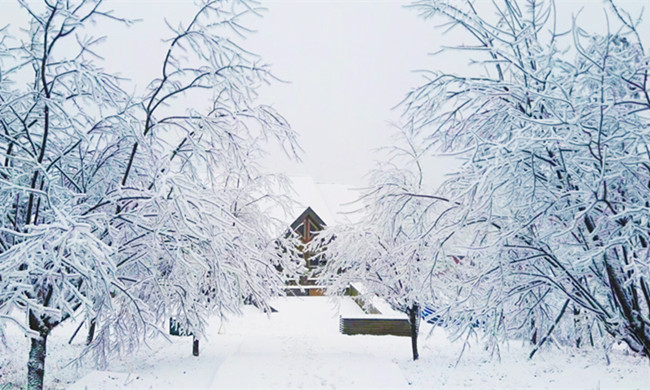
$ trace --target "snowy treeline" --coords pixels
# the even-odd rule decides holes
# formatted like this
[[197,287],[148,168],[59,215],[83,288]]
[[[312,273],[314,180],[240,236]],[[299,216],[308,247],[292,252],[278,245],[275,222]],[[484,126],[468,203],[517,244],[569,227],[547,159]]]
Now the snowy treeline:
[[269,107],[256,103],[256,89],[270,78],[269,70],[256,56],[239,47],[232,38],[247,32],[241,20],[258,11],[255,1],[206,1],[192,19],[173,29],[159,77],[150,82],[143,96],[134,96],[123,89],[121,79],[102,70],[102,58],[94,50],[100,39],[92,38],[96,22],[131,23],[107,10],[101,0],[19,2],[30,22],[13,36],[0,29],[0,332],[4,321],[17,321],[32,338],[29,365],[29,387],[42,387],[46,341],[51,329],[71,317],[85,320],[89,351],[101,365],[111,354],[128,352],[148,336],[164,329],[171,315],[187,330],[200,337],[207,316],[237,312],[245,300],[263,307],[282,285],[280,269],[290,273],[296,268],[290,257],[294,244],[290,236],[276,240],[274,222],[262,212],[260,201],[285,202],[273,192],[281,178],[260,173],[257,163],[266,143],[279,142],[291,157],[296,155],[296,136],[282,116]]
[[[364,220],[355,226],[331,229],[323,242],[332,252],[325,280],[364,280],[371,290],[401,308],[416,303],[435,308],[442,320],[461,334],[471,334],[478,325],[484,327],[497,354],[500,341],[516,338],[531,341],[531,356],[546,343],[607,350],[616,342],[625,342],[630,349],[650,357],[650,224],[650,175],[648,66],[650,60],[638,29],[641,22],[611,1],[605,7],[611,26],[608,34],[596,35],[575,24],[566,31],[557,26],[554,2],[501,0],[477,10],[471,1],[421,0],[412,4],[421,16],[472,37],[475,43],[447,50],[447,56],[458,50],[469,54],[479,73],[463,75],[431,71],[425,84],[411,91],[403,102],[403,147],[396,149],[395,167],[379,169],[364,201]],[[438,189],[421,185],[422,172],[433,168],[429,160],[436,155],[456,156],[461,165]],[[348,242],[349,229],[357,235],[356,244]]]

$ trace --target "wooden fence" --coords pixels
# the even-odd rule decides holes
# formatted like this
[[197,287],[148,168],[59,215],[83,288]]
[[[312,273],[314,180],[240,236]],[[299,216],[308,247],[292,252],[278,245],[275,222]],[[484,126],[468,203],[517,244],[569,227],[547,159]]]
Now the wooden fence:
[[389,318],[348,318],[340,317],[340,331],[342,334],[351,335],[363,334],[368,335],[389,335],[410,337],[410,326],[407,319]]

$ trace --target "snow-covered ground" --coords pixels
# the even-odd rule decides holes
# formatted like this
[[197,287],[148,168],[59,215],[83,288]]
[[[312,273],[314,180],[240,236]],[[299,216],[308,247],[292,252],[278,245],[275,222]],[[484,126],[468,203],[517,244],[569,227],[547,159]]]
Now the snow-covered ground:
[[[647,361],[627,355],[623,350],[610,353],[611,364],[607,365],[603,356],[576,351],[550,349],[542,351],[531,360],[526,359],[531,347],[513,343],[502,348],[500,361],[495,360],[477,344],[465,350],[461,361],[456,365],[462,345],[447,340],[444,330],[437,329],[427,338],[428,328],[424,329],[420,342],[420,361],[410,361],[410,338],[389,336],[345,336],[338,333],[339,313],[363,314],[349,298],[336,302],[324,297],[289,297],[276,300],[272,305],[279,311],[268,316],[251,307],[246,307],[243,316],[223,324],[216,322],[208,329],[209,339],[201,341],[201,357],[191,356],[191,338],[172,337],[171,342],[160,338],[134,355],[112,363],[107,371],[96,371],[84,366],[66,365],[79,349],[79,345],[68,346],[67,341],[76,326],[70,324],[55,331],[48,342],[46,385],[50,389],[199,388],[475,388],[570,388],[591,389],[620,388],[647,388],[650,384],[650,372]],[[8,343],[13,351],[0,353],[0,383],[20,388],[24,384],[27,340],[9,327]]]

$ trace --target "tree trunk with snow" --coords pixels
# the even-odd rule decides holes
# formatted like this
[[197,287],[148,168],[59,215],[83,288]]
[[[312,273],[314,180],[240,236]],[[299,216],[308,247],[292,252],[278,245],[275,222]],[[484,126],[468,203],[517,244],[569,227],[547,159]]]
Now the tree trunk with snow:
[[94,337],[96,326],[96,319],[91,320],[91,321],[87,337],[86,341],[86,345],[90,345],[94,339]]
[[47,338],[52,328],[46,325],[32,313],[30,313],[30,329],[34,331],[38,332],[39,336],[35,338],[31,338],[31,344],[28,362],[28,366],[27,389],[32,390],[39,390],[43,389],[45,368],[46,346]]
[[31,345],[28,363],[28,377],[27,388],[30,390],[39,389],[39,390],[43,388],[45,366],[46,348],[46,344],[48,333],[40,333],[39,338],[31,338]]
[[623,334],[623,339],[631,349],[644,355],[650,359],[650,333],[643,317],[642,305],[636,292],[634,282],[630,280],[625,280],[624,272],[620,270],[617,271],[605,256],[605,265],[611,291],[622,317],[626,320],[626,325],[625,329],[627,334]]
[[193,336],[193,356],[199,356],[199,339],[195,336]]
[[408,310],[410,329],[411,327],[411,344],[412,348],[413,360],[418,360],[419,356],[417,345],[417,340],[419,328],[419,322],[420,308],[418,304],[413,304]]

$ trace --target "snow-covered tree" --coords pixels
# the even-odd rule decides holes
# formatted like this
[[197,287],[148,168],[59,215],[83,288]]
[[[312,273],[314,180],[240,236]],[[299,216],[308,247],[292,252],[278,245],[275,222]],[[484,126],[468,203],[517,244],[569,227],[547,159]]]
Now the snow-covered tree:
[[[418,359],[417,340],[422,307],[432,302],[434,291],[429,286],[435,262],[434,249],[427,232],[433,222],[435,208],[430,208],[433,199],[442,199],[425,194],[421,172],[417,169],[410,170],[395,162],[380,165],[371,175],[370,186],[358,202],[361,206],[359,222],[351,224],[328,227],[313,241],[314,251],[324,251],[327,261],[320,275],[322,285],[332,286],[328,289],[328,294],[343,294],[352,283],[358,283],[364,286],[366,299],[376,296],[386,301],[395,309],[407,314],[411,327],[411,339],[413,359]],[[411,135],[405,132],[402,139],[406,145],[396,156],[395,160],[406,152],[413,160],[418,167],[418,153],[414,143],[409,141]]]
[[0,148],[3,152],[0,180],[0,320],[17,322],[32,339],[28,369],[28,388],[42,388],[47,337],[53,328],[71,316],[85,320],[89,329],[89,352],[95,353],[101,364],[108,355],[132,349],[147,335],[158,332],[171,314],[195,335],[200,336],[207,316],[237,312],[246,299],[264,307],[269,297],[277,293],[282,280],[277,268],[290,272],[294,267],[290,252],[277,250],[292,243],[282,244],[271,234],[273,221],[264,213],[260,200],[283,201],[268,191],[274,186],[274,177],[263,173],[257,164],[266,142],[279,142],[290,155],[295,155],[296,138],[285,120],[271,108],[257,103],[255,90],[270,77],[268,68],[234,41],[232,37],[246,32],[240,19],[258,12],[254,1],[204,1],[191,21],[172,31],[160,76],[150,83],[144,97],[134,97],[122,90],[122,81],[101,68],[101,57],[94,52],[98,39],[91,38],[99,18],[129,23],[106,10],[101,1],[79,0],[20,4],[30,22],[16,37],[4,32],[0,40]]
[[[421,0],[413,5],[426,18],[442,18],[453,28],[465,30],[477,44],[460,46],[485,70],[465,75],[433,72],[428,82],[410,93],[403,104],[407,126],[422,134],[430,143],[426,147],[460,157],[464,164],[438,191],[450,201],[431,234],[438,237],[464,236],[466,256],[457,266],[456,296],[449,296],[449,307],[461,302],[488,316],[493,335],[527,338],[537,345],[533,351],[550,339],[580,346],[618,340],[626,342],[631,349],[650,357],[650,296],[648,259],[650,170],[649,138],[648,57],[637,30],[638,22],[610,1],[606,11],[617,28],[604,35],[591,34],[575,24],[568,35],[556,32],[556,10],[553,1],[500,1],[492,4],[489,12],[480,13],[471,1]],[[438,248],[441,252],[453,250],[451,239]]]

